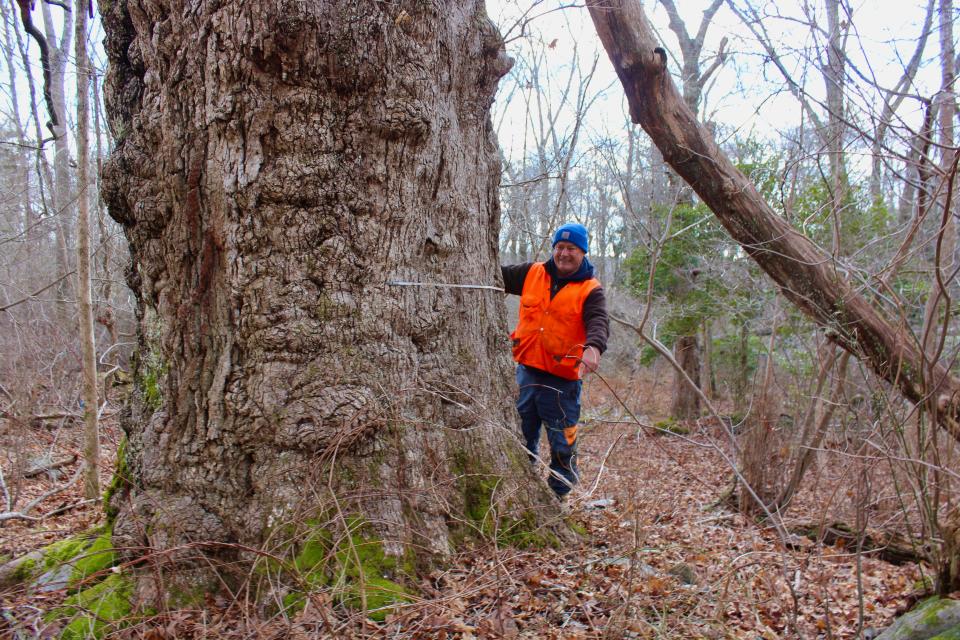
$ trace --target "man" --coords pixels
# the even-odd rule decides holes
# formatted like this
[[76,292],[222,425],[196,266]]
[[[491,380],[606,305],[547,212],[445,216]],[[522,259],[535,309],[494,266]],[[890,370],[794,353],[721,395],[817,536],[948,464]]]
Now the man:
[[533,464],[537,458],[541,425],[545,423],[551,455],[549,485],[561,500],[578,480],[576,462],[577,427],[580,411],[581,375],[596,370],[608,339],[609,325],[604,292],[586,255],[589,245],[587,229],[580,224],[568,223],[556,229],[553,240],[553,256],[544,263],[529,263],[501,267],[506,293],[522,296],[518,324],[511,336],[519,389],[517,407],[527,450]]

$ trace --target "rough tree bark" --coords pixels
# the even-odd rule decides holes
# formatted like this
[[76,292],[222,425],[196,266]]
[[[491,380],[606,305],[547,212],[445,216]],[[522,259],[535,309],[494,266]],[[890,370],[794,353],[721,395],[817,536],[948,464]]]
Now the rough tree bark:
[[783,294],[814,321],[825,327],[836,344],[868,363],[878,375],[893,384],[912,402],[932,401],[946,430],[960,440],[960,382],[940,363],[928,363],[907,332],[885,316],[856,291],[830,256],[772,211],[749,180],[737,170],[683,101],[666,70],[666,58],[637,0],[606,0],[592,3],[589,9],[599,36],[624,87],[632,119],[643,127],[670,165],[689,183],[736,241],[780,287]]
[[[318,3],[281,0],[235,3],[160,0],[102,0],[110,69],[105,94],[117,148],[104,169],[103,187],[110,214],[124,226],[134,261],[129,280],[139,302],[138,382],[125,423],[130,484],[119,498],[114,543],[169,551],[195,540],[258,546],[281,523],[301,521],[325,507],[359,515],[382,535],[387,553],[448,554],[454,532],[488,505],[519,515],[551,501],[543,485],[533,481],[515,437],[505,307],[497,292],[387,286],[388,281],[494,282],[498,279],[499,163],[489,112],[496,85],[512,64],[480,0],[373,3],[344,0]],[[205,560],[234,559],[230,546],[205,546]],[[198,562],[195,574],[179,569],[176,578],[202,580],[210,574]],[[188,566],[187,558],[164,553]]]

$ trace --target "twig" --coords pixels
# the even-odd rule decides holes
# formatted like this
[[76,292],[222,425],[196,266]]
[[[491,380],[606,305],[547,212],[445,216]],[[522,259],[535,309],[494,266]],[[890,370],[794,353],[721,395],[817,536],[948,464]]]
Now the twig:
[[34,298],[74,274],[77,270],[71,270],[45,286],[38,290],[20,299],[1,307],[0,306],[0,311],[6,311],[13,307],[28,301]]
[[41,495],[26,505],[22,510],[17,512],[9,511],[0,514],[0,523],[10,520],[18,520],[38,521],[47,516],[31,516],[27,514],[44,500],[63,491],[71,486],[79,477],[84,467],[80,466],[71,478],[65,484],[55,488]]
[[598,485],[604,470],[606,461],[625,434],[621,433],[610,446],[600,462],[599,468],[594,482],[589,491],[587,492],[586,497],[592,496]]
[[48,518],[89,504],[99,502],[101,498],[91,498],[57,508],[44,514],[44,515],[39,518],[43,519]]
[[37,476],[43,473],[71,465],[77,461],[77,454],[72,454],[70,457],[33,467],[23,473],[24,478],[29,478]]
[[[735,435],[703,392],[689,377],[667,348],[657,340],[647,335],[641,328],[611,314],[611,319],[633,330],[671,364],[674,369],[682,374],[686,381],[701,399],[728,437],[735,455],[740,456]],[[748,481],[744,478],[735,461],[730,459],[729,455],[719,446],[714,443],[714,448],[731,470],[744,488],[774,526],[782,542],[786,541],[788,537],[787,532],[777,513],[771,511],[765,503],[756,493]]]

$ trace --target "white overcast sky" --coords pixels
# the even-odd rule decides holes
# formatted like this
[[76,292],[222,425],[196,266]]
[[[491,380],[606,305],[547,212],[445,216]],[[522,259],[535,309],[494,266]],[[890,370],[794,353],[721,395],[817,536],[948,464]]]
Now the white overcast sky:
[[[707,117],[722,124],[723,128],[770,139],[780,131],[799,125],[799,107],[796,99],[784,90],[785,84],[773,65],[764,63],[753,37],[726,5],[720,8],[711,25],[703,51],[715,52],[721,38],[728,37],[728,62],[718,74],[703,102]],[[552,0],[535,5],[529,15],[538,15],[531,24],[530,37],[544,43],[557,42],[546,52],[547,62],[559,77],[569,65],[575,43],[583,66],[591,64],[594,54],[601,56],[591,89],[609,87],[593,108],[588,125],[590,136],[617,136],[625,125],[622,91],[595,34],[587,10],[581,6],[557,10],[561,3]],[[894,84],[912,52],[922,24],[924,7],[920,0],[853,0],[848,55],[862,74],[876,77],[885,87]],[[751,0],[764,13],[778,12],[787,19],[768,19],[764,21],[798,80],[810,76],[805,88],[815,99],[823,95],[823,85],[817,70],[803,63],[797,52],[814,44],[813,36],[804,24],[799,2]],[[509,158],[516,154],[523,127],[523,106],[514,99],[509,106],[504,103],[510,82],[504,78],[495,106],[495,122],[503,119],[499,140]],[[529,0],[487,0],[488,13],[505,33],[532,4]],[[679,59],[679,50],[673,33],[669,30],[666,13],[659,3],[647,0],[642,3],[665,48]],[[702,0],[675,0],[691,34],[695,34],[708,1]],[[934,61],[921,72],[919,91],[929,96],[939,87],[939,70]],[[940,48],[936,31],[929,38],[924,59],[935,61]],[[920,121],[916,104],[904,104],[902,118]],[[518,35],[516,30],[508,35],[508,48],[516,58],[524,40],[509,40]],[[862,103],[875,97],[859,98],[851,92],[851,101]]]

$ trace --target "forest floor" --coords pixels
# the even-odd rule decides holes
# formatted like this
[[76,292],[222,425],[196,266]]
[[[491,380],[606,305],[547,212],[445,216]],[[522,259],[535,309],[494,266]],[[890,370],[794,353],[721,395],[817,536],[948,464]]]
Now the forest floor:
[[[126,627],[114,635],[127,638],[312,638],[316,637],[479,638],[870,638],[920,595],[918,588],[929,580],[930,569],[912,564],[897,566],[839,543],[833,544],[787,535],[718,503],[731,479],[725,435],[715,420],[699,421],[684,436],[638,427],[634,417],[648,427],[667,414],[670,393],[666,378],[644,373],[638,381],[611,383],[595,376],[585,385],[583,424],[579,447],[582,480],[565,512],[556,514],[582,533],[564,549],[513,549],[485,543],[463,550],[446,570],[426,575],[417,586],[419,601],[396,609],[380,624],[331,604],[321,594],[294,616],[265,619],[240,603],[210,597],[203,610],[167,612]],[[56,429],[46,425],[28,425],[16,429],[9,423],[0,435],[2,469],[8,490],[18,493],[16,503],[23,506],[75,474],[78,462],[63,469],[56,478],[44,474],[24,481],[21,472],[32,464],[80,455],[81,426]],[[104,519],[100,503],[83,503],[78,481],[40,502],[31,515],[67,510],[41,521],[9,520],[0,523],[0,556],[14,557],[94,527]],[[848,465],[820,462],[784,518],[784,526],[848,520],[853,485]],[[0,637],[50,637],[40,616],[63,599],[64,592],[35,593],[15,589],[0,593]],[[112,419],[105,420],[103,482],[108,483],[120,431]],[[643,409],[643,415],[629,415],[620,400]],[[9,627],[13,618],[20,622],[19,636]]]

